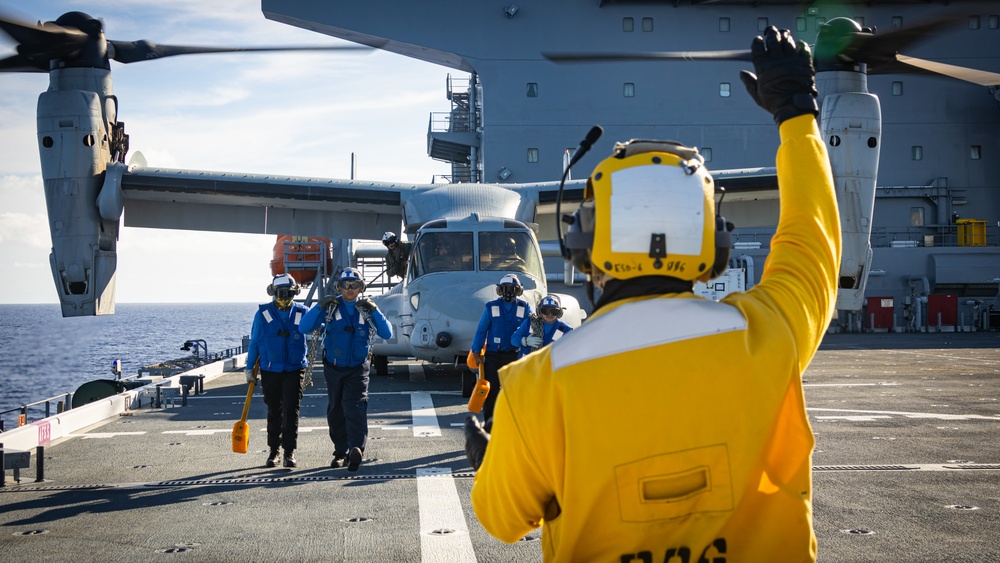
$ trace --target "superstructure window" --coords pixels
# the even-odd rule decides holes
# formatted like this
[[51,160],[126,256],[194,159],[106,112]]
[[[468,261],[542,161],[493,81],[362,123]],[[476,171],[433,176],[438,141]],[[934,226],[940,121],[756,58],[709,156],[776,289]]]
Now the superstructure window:
[[912,160],[922,160],[923,154],[923,146],[911,146],[911,152]]
[[903,85],[902,81],[892,81],[892,96],[903,96]]
[[623,32],[634,32],[634,18],[630,17],[624,17],[623,20]]
[[981,27],[981,20],[979,15],[974,15],[969,17],[969,30],[979,30]]
[[796,31],[803,32],[807,30],[807,22],[806,18],[802,17],[796,17]]
[[976,160],[981,159],[981,145],[972,145],[970,148],[970,155],[971,159]]
[[720,88],[719,95],[722,97],[731,97],[731,84],[726,82],[722,82],[724,83],[720,83]]
[[768,18],[764,17],[759,17],[757,20],[757,27],[758,31],[762,32],[766,30],[769,24]]
[[530,163],[538,163],[538,148],[527,148],[527,161]]
[[624,97],[635,97],[635,87],[634,83],[626,82],[623,86],[623,93]]
[[719,32],[729,32],[731,29],[730,18],[726,17],[719,17]]
[[642,20],[642,32],[653,32],[653,18],[649,17],[643,17]]
[[988,22],[988,28],[994,30],[1000,29],[1000,15],[989,15],[987,20]]
[[825,17],[817,17],[816,20],[816,25],[817,29],[823,25],[828,21]]
[[892,16],[890,26],[893,29],[898,29],[903,27],[903,18],[900,16]]
[[910,213],[910,226],[915,227],[924,227],[924,207],[912,207]]
[[712,148],[708,147],[704,147],[698,150],[706,162],[712,162]]
[[530,81],[527,85],[527,97],[538,97],[538,84]]

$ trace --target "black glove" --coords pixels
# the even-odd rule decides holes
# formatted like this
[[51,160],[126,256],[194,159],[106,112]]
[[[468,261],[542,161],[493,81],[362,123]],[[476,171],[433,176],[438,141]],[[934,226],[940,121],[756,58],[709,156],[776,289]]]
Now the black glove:
[[326,294],[320,299],[319,304],[322,308],[326,308],[335,307],[339,302],[338,298],[334,295],[330,294]]
[[818,115],[817,90],[815,84],[811,52],[807,44],[801,41],[796,43],[788,30],[777,30],[773,25],[765,31],[764,38],[758,37],[753,40],[751,48],[756,75],[746,70],[740,72],[740,79],[755,102],[773,115],[775,122],[780,125],[785,120],[804,114]]
[[[483,427],[476,416],[468,416],[465,422],[464,428],[466,440],[465,451],[470,465],[474,470],[478,470],[482,463],[490,438],[488,430]],[[492,420],[487,422],[487,428],[491,427]]]
[[369,298],[363,297],[358,299],[356,304],[359,309],[366,314],[370,314],[377,309],[377,305]]

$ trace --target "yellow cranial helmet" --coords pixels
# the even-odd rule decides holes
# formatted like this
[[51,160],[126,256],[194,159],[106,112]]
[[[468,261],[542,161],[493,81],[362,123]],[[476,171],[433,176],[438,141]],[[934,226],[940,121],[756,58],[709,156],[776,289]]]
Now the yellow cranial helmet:
[[621,280],[645,276],[667,276],[689,281],[706,281],[721,274],[727,265],[731,225],[715,215],[714,182],[696,149],[668,141],[632,140],[625,144],[617,143],[613,154],[598,164],[588,181],[584,200],[566,234],[566,245],[576,268],[588,274],[595,268]]

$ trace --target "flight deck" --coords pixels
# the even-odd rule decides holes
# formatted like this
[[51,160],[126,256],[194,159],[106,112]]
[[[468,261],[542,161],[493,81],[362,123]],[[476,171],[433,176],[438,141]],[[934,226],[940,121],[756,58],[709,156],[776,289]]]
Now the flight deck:
[[[45,447],[43,482],[35,482],[36,464],[0,490],[0,555],[4,560],[101,561],[541,561],[540,529],[511,546],[492,539],[478,523],[468,500],[474,475],[465,458],[462,423],[468,414],[454,367],[394,361],[389,376],[372,377],[369,411],[370,438],[364,461],[358,472],[329,468],[332,450],[324,416],[327,402],[321,370],[317,370],[302,402],[297,469],[266,469],[265,407],[258,392],[250,410],[251,436],[248,454],[231,453],[231,432],[241,413],[247,390],[242,371],[229,372],[205,383],[204,393],[154,407],[148,403]],[[809,417],[816,437],[814,460],[814,520],[821,562],[939,561],[1000,561],[1000,360],[1000,333],[829,335],[804,378]]]

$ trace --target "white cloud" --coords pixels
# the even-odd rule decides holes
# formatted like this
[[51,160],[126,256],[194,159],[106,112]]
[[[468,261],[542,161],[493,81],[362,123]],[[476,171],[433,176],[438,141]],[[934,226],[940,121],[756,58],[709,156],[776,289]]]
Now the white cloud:
[[42,249],[51,249],[51,240],[47,225],[47,218],[45,214],[5,213],[0,213],[0,246],[7,244],[22,244],[28,247]]
[[[189,56],[131,65],[112,64],[115,94],[119,97],[119,115],[130,137],[130,154],[141,150],[151,166],[340,178],[349,177],[352,152],[357,156],[359,179],[427,183],[434,174],[448,174],[448,167],[425,156],[428,113],[449,111],[444,89],[449,69],[379,51],[367,55],[336,53],[302,53]],[[120,302],[157,302],[260,301],[270,276],[269,264],[274,237],[247,235],[124,228],[120,234],[117,291]],[[48,269],[49,237],[37,150],[35,111],[38,95],[48,87],[45,74],[5,74],[0,91],[0,210],[0,300],[14,302],[56,302],[56,296]],[[225,45],[278,45],[335,44],[341,41],[264,19],[258,0],[172,0],[131,0],[125,3],[106,0],[39,0],[17,10],[27,21],[50,20],[75,9],[103,19],[108,38],[123,40],[147,39],[162,44]]]

